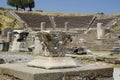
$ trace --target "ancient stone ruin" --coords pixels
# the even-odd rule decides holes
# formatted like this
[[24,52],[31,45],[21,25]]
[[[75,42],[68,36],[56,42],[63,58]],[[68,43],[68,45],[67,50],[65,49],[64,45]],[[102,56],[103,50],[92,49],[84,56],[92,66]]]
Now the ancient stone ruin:
[[[3,74],[7,74],[12,75],[20,79],[25,80],[101,80],[105,79],[109,80],[113,80],[113,68],[110,66],[98,63],[92,64],[82,64],[81,61],[75,61],[74,56],[78,56],[79,58],[79,55],[73,55],[73,58],[69,56],[69,57],[65,55],[67,53],[66,46],[69,44],[72,49],[74,45],[75,51],[74,48],[72,52],[77,53],[77,54],[81,52],[78,51],[84,48],[79,48],[79,46],[87,46],[92,49],[92,48],[95,49],[99,47],[97,46],[104,46],[103,48],[105,47],[103,41],[108,42],[110,41],[105,41],[106,35],[105,30],[106,25],[114,19],[107,18],[109,19],[99,19],[95,17],[97,16],[79,16],[81,17],[76,16],[70,17],[72,16],[65,16],[67,17],[61,16],[49,16],[30,13],[18,13],[14,14],[12,12],[14,18],[18,20],[17,21],[25,30],[13,30],[12,39],[10,38],[10,34],[8,31],[7,36],[7,41],[10,42],[10,48],[9,50],[14,52],[14,51],[18,53],[21,51],[30,53],[30,52],[34,55],[34,59],[29,62],[20,64],[6,64],[0,65],[0,73]],[[72,45],[70,43],[71,39],[71,35],[69,34],[74,34],[74,38],[75,38],[72,43]],[[93,55],[93,59],[95,58]]]
[[24,51],[22,52],[28,51],[28,49],[26,43],[26,38],[28,34],[29,33],[23,30],[15,30],[13,31],[12,40],[12,45],[11,43],[10,51],[16,52],[15,51],[19,52],[20,51]]
[[[39,54],[39,55],[41,54],[43,56],[42,59],[40,58],[37,60],[33,60],[32,62],[28,63],[28,66],[33,66],[47,68],[54,68],[69,67],[75,67],[77,66],[73,59],[69,57],[65,57],[65,47],[70,40],[71,38],[71,36],[66,34],[67,33],[61,32],[55,32],[51,33],[43,32],[38,32],[35,37],[35,43],[36,41],[38,46],[37,47],[40,47],[38,48]],[[35,50],[36,48],[36,47],[35,45]],[[51,63],[53,64],[50,64]],[[42,64],[44,65],[41,65]]]
[[61,32],[54,33],[52,34],[44,32],[38,32],[36,36],[36,39],[37,37],[40,42],[39,44],[41,45],[38,45],[42,47],[42,51],[41,51],[44,56],[55,57],[63,57],[65,54],[65,50],[64,49],[66,45],[67,45],[69,40],[70,40],[70,35],[66,35],[65,33]]

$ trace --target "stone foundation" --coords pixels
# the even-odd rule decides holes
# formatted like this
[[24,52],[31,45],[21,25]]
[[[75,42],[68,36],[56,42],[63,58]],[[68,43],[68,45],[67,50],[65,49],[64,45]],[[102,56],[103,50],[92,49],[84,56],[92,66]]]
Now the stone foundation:
[[101,64],[96,64],[86,65],[82,67],[71,68],[57,69],[49,69],[51,70],[39,68],[29,67],[25,65],[27,64],[3,64],[1,65],[0,66],[0,74],[6,74],[11,75],[23,80],[105,80],[103,79],[113,80],[113,69],[112,67]]

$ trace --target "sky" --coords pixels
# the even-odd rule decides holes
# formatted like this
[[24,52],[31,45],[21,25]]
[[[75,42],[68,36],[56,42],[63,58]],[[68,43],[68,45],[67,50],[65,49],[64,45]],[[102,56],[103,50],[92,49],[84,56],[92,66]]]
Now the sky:
[[[106,14],[113,14],[120,13],[120,0],[35,0],[35,8],[32,10],[43,10],[45,12],[55,12],[70,13],[81,13],[90,14],[94,14],[102,12]],[[11,7],[6,4],[7,0],[0,0],[0,7],[3,7],[15,9],[16,8]]]

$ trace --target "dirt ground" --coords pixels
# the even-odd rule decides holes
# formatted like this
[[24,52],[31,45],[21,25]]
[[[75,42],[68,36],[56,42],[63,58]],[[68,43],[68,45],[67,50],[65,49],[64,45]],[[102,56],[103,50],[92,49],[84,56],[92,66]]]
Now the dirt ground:
[[14,76],[2,75],[0,73],[0,80],[20,80],[20,79],[13,77]]

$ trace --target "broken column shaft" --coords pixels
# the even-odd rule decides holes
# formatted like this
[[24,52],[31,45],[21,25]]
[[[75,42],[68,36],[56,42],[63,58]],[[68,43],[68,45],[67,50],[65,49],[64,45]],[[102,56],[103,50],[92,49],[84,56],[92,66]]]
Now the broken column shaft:
[[97,39],[103,39],[104,37],[104,32],[105,34],[104,30],[105,31],[102,25],[104,23],[97,23]]
[[45,26],[46,22],[41,22],[41,31],[44,31],[45,30]]

